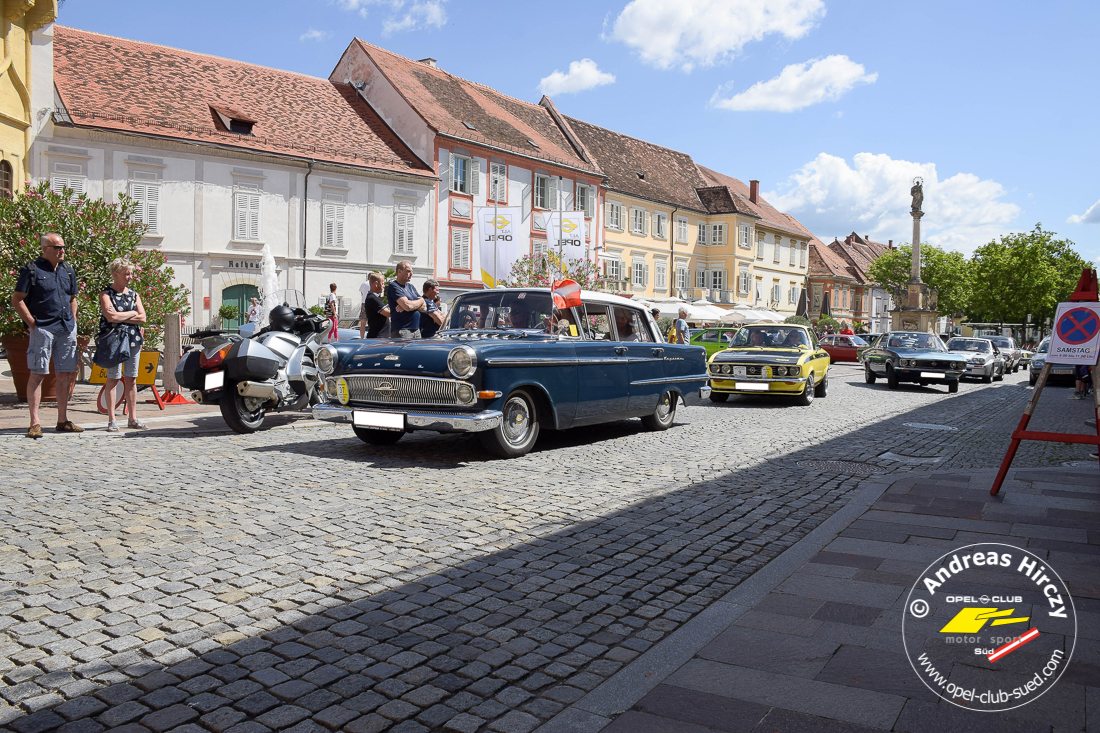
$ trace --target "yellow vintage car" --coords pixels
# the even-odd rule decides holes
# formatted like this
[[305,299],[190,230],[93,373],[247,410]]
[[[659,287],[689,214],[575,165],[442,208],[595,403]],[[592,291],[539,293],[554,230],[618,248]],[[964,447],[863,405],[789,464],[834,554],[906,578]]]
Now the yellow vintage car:
[[731,394],[763,394],[793,397],[802,405],[810,405],[816,397],[825,397],[827,393],[830,357],[821,347],[811,329],[805,326],[792,324],[759,324],[744,326],[734,339],[729,348],[716,352],[708,361],[711,391],[710,399],[715,402],[725,402]]

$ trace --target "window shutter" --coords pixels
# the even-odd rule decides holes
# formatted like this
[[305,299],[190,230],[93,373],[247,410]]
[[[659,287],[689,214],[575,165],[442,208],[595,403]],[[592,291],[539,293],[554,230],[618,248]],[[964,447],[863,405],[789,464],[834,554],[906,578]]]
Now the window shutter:
[[130,182],[129,187],[129,197],[134,200],[137,205],[131,218],[131,222],[145,222],[145,184],[134,182]]
[[604,210],[605,227],[609,228],[613,228],[612,215],[612,203],[609,201],[605,201],[605,212]]
[[327,247],[331,247],[335,246],[335,205],[330,203],[324,203],[322,206],[322,219],[323,223],[322,246]]
[[546,208],[550,210],[555,210],[559,208],[558,197],[559,193],[558,186],[558,180],[554,177],[547,177],[547,195]]
[[457,173],[456,157],[452,154],[449,159],[450,167],[450,190],[456,190],[457,183],[456,179]]
[[342,203],[336,206],[335,229],[335,246],[343,249],[345,240],[344,234],[345,207]]
[[479,194],[480,168],[480,161],[472,158],[469,165],[469,193],[475,196]]
[[643,235],[648,236],[650,232],[651,218],[651,214],[647,211],[642,212],[643,218],[643,222],[642,231]]
[[260,241],[260,197],[258,193],[249,194],[249,227],[248,232],[250,241]]
[[159,233],[159,185],[146,184],[146,213],[145,222],[149,233],[155,234]]
[[248,229],[248,207],[247,194],[243,192],[237,191],[235,199],[235,226],[234,239],[241,240],[247,239]]
[[405,252],[409,254],[413,253],[414,249],[415,236],[415,216],[411,214],[405,214]]
[[394,249],[395,253],[404,253],[406,245],[405,220],[406,215],[399,213],[395,215],[395,229],[394,240],[395,244]]
[[452,267],[456,269],[469,269],[470,251],[470,230],[462,229],[452,229]]
[[650,267],[648,264],[644,265],[644,270],[643,285],[647,286],[649,285]]

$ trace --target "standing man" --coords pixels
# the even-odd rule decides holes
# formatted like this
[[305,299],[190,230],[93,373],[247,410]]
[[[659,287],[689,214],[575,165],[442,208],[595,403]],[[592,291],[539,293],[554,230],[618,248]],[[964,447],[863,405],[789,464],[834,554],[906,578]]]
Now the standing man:
[[421,313],[427,310],[426,302],[420,295],[411,281],[413,271],[410,261],[402,261],[397,264],[395,280],[391,281],[386,289],[387,300],[391,310],[391,337],[407,339],[421,339]]
[[439,294],[439,282],[434,279],[427,279],[423,286],[423,297],[426,303],[426,309],[420,320],[421,334],[422,338],[432,338],[444,323],[445,317],[441,304]]
[[366,324],[366,337],[372,339],[390,337],[387,320],[390,315],[390,309],[380,295],[383,289],[384,278],[380,273],[372,272],[367,276],[368,291],[365,297],[361,314],[361,321],[360,332],[362,338]]
[[261,318],[261,308],[256,297],[251,298],[251,303],[247,311],[247,323],[254,323],[258,324]]
[[84,430],[67,419],[67,404],[72,394],[77,366],[77,338],[75,317],[78,309],[79,284],[74,269],[65,261],[65,244],[60,234],[50,233],[41,237],[42,256],[21,268],[12,298],[12,306],[28,328],[29,338],[27,357],[29,376],[27,390],[31,424],[26,437],[36,439],[42,436],[39,414],[42,381],[48,373],[52,357],[56,374],[58,405],[57,432],[79,433]]
[[674,337],[674,343],[681,344],[688,344],[690,340],[690,335],[686,319],[688,313],[685,307],[681,307],[678,311],[678,317],[675,322],[674,327],[675,334]]

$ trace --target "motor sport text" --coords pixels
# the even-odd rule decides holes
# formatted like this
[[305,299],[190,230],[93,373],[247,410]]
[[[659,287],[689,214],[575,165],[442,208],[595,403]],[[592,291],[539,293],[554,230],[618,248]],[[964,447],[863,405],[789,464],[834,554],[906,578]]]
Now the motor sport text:
[[[936,589],[956,575],[971,567],[1011,567],[1014,561],[1011,553],[1000,553],[989,551],[960,556],[955,553],[945,567],[938,568],[933,577],[924,578],[923,582],[930,595],[934,595]],[[1048,612],[1049,617],[1068,618],[1063,598],[1057,586],[1052,583],[1050,578],[1046,573],[1046,567],[1030,557],[1024,556],[1020,561],[1016,569],[1040,587],[1052,610]]]

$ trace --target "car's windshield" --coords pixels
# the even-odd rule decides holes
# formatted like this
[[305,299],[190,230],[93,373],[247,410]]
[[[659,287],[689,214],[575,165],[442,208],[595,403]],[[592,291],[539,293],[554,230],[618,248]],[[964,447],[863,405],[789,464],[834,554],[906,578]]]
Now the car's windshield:
[[1037,353],[1048,353],[1050,341],[1043,341],[1038,348]]
[[497,330],[518,329],[548,331],[554,311],[550,292],[512,291],[490,291],[460,295],[453,303],[447,329],[480,329]]
[[966,351],[982,353],[988,353],[992,350],[991,345],[988,341],[976,339],[950,339],[947,344],[948,349],[958,351]]
[[936,351],[947,351],[940,337],[931,334],[908,332],[893,332],[888,335],[887,347]]
[[990,340],[999,347],[1004,348],[1013,348],[1012,339],[1005,337],[1001,337],[997,338],[991,338]]
[[869,344],[865,340],[858,336],[850,336],[851,341],[853,345],[859,347],[866,346]]
[[807,347],[811,345],[807,332],[802,328],[787,326],[767,325],[754,326],[750,325],[741,329],[734,338],[731,347]]

